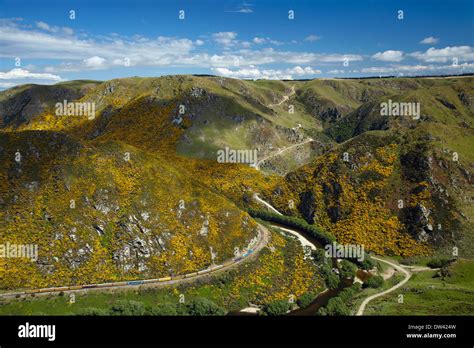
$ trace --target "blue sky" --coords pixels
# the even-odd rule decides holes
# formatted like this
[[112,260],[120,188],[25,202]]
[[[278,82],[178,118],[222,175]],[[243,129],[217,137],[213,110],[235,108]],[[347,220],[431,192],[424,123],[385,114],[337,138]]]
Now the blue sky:
[[[74,79],[93,79],[102,80],[130,76],[153,76],[194,73],[219,75],[240,78],[298,79],[307,78],[400,75],[460,74],[474,71],[474,2],[469,0],[416,0],[300,1],[296,0],[250,1],[201,0],[185,1],[48,1],[0,0],[0,89],[24,83],[51,83]],[[70,19],[70,10],[75,11],[75,19]],[[289,18],[289,10],[294,10],[294,19]],[[184,19],[179,18],[180,10],[184,11]],[[399,19],[399,11],[403,11],[403,19]]]

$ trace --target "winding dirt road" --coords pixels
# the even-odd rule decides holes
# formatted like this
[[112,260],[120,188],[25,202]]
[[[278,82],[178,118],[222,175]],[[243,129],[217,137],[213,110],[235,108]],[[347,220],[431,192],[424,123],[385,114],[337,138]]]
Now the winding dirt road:
[[312,138],[309,138],[304,141],[300,143],[294,144],[284,148],[258,161],[255,167],[258,171],[259,169],[259,167],[261,164],[262,163],[270,158],[277,156],[286,151],[292,148],[314,141]]
[[[400,265],[394,263],[380,258],[373,256],[371,257],[376,260],[386,264],[397,270],[405,275],[405,277],[402,281],[390,288],[382,292],[372,295],[368,297],[362,302],[357,311],[356,316],[362,316],[367,305],[371,301],[379,297],[383,296],[392,292],[404,285],[411,278],[412,272],[422,271],[437,270],[428,267],[420,266],[405,266],[405,268]],[[267,202],[259,197],[258,194],[254,194],[254,199],[258,202],[264,205],[273,212],[280,215],[284,215]],[[276,227],[291,233],[297,236],[300,234],[295,231],[274,225]],[[302,240],[302,244],[305,245],[306,244]],[[313,246],[315,249],[316,247],[314,244]],[[408,271],[406,268],[411,269]],[[308,241],[309,245],[311,243]]]
[[293,86],[292,84],[291,88],[291,92],[288,94],[283,96],[282,100],[279,102],[275,104],[268,104],[267,107],[270,108],[274,107],[275,106],[279,106],[285,102],[289,100],[290,97],[296,93],[294,84]]
[[394,286],[382,292],[372,295],[368,297],[362,302],[357,311],[356,315],[359,316],[363,315],[363,313],[368,303],[374,299],[392,292],[405,284],[411,277],[412,273],[408,271],[399,265],[382,259],[374,256],[371,257],[376,260],[389,265],[397,270],[401,272],[405,275],[405,278],[400,282]]

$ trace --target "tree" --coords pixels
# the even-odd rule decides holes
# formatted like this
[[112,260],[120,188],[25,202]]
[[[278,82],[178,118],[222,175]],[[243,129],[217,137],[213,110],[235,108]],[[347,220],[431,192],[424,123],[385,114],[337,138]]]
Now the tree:
[[225,310],[213,302],[207,299],[203,298],[198,298],[193,300],[186,306],[188,311],[188,315],[199,316],[213,316],[213,315],[217,316],[226,314]]
[[371,288],[379,288],[384,282],[384,278],[378,275],[374,275],[367,279],[364,284],[364,288],[370,287]]
[[325,307],[321,307],[321,309],[320,307],[317,313],[318,316],[326,316],[328,315],[327,311]]
[[331,316],[335,316],[350,315],[349,311],[347,307],[341,298],[338,297],[334,297],[328,301],[328,303],[326,307],[327,314]]
[[138,316],[143,315],[147,312],[146,311],[145,305],[141,302],[131,300],[129,301],[122,300],[124,301],[118,301],[110,308],[111,315],[126,316]]
[[342,279],[349,278],[354,278],[354,277],[356,273],[357,269],[356,265],[355,265],[347,260],[342,260],[340,263],[340,275]]
[[270,316],[277,316],[286,314],[290,308],[290,303],[286,300],[278,300],[266,304],[263,308],[263,313],[264,313]]
[[375,263],[373,259],[367,254],[366,253],[363,261],[358,263],[359,267],[364,270],[369,270],[375,267]]
[[174,316],[178,315],[176,305],[169,303],[163,303],[149,309],[149,314],[153,316]]
[[338,288],[340,280],[338,276],[334,273],[329,265],[326,264],[321,267],[321,273],[323,277],[327,287],[332,290]]
[[313,250],[311,253],[311,255],[315,263],[318,264],[326,263],[328,260],[325,255],[325,251],[324,250],[319,248],[320,249]]
[[311,292],[307,292],[298,298],[297,303],[300,308],[305,308],[307,307],[316,299],[317,295]]

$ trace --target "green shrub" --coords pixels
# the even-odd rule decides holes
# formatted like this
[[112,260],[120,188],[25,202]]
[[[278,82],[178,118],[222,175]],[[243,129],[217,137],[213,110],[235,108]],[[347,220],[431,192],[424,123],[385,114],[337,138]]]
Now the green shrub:
[[100,308],[92,307],[88,307],[86,308],[80,309],[77,313],[77,315],[88,316],[104,316],[109,315],[109,314],[108,310]]
[[432,259],[427,262],[427,266],[431,268],[441,268],[445,267],[451,263],[452,261],[451,259],[447,258],[433,257]]
[[263,307],[263,313],[270,316],[277,316],[286,314],[291,307],[291,304],[286,300],[276,300],[278,301],[274,301],[267,304]]
[[326,258],[325,252],[323,249],[319,248],[320,249],[313,250],[311,253],[311,255],[315,263],[318,264],[326,263],[328,262],[328,258]]
[[319,229],[317,226],[309,224],[304,220],[296,217],[281,215],[271,212],[261,210],[249,209],[249,213],[252,217],[257,218],[268,221],[279,223],[302,230],[313,236],[321,245],[331,244],[331,243],[336,241],[335,237],[330,234]]
[[321,309],[320,307],[317,313],[318,316],[326,316],[328,315],[327,311],[325,307],[321,307]]
[[355,262],[361,269],[365,270],[369,270],[374,268],[376,264],[376,262],[366,253],[365,252],[364,259],[364,260],[360,262],[356,260],[356,262]]
[[344,289],[338,294],[338,298],[339,297],[345,302],[349,301],[355,294],[355,290],[350,287]]
[[146,311],[145,305],[141,302],[131,300],[129,301],[122,300],[120,301],[116,301],[118,302],[113,305],[112,304],[110,311],[111,315],[128,316],[138,316],[143,315],[147,312]]
[[193,300],[188,304],[186,305],[187,309],[189,315],[196,316],[213,316],[213,315],[217,316],[226,314],[225,310],[213,302],[205,298],[198,298]]
[[400,264],[411,266],[417,263],[418,262],[417,258],[413,257],[405,257],[400,260]]
[[338,288],[340,281],[340,280],[339,276],[334,273],[331,268],[328,264],[324,264],[321,268],[321,273],[327,287],[327,288],[332,290]]
[[355,274],[356,274],[357,268],[353,263],[347,260],[343,259],[339,264],[340,276],[342,279],[349,278],[354,278]]
[[384,282],[384,280],[382,276],[378,275],[374,275],[367,279],[364,283],[364,288],[370,287],[371,288],[378,288],[382,286]]
[[316,298],[317,296],[318,295],[311,292],[307,292],[298,298],[297,303],[300,308],[304,308],[308,307]]
[[347,307],[341,298],[338,297],[334,297],[329,300],[327,305],[326,308],[327,314],[331,316],[335,316],[350,315],[349,311]]
[[153,316],[174,316],[178,315],[176,305],[169,303],[163,303],[149,309],[148,313]]

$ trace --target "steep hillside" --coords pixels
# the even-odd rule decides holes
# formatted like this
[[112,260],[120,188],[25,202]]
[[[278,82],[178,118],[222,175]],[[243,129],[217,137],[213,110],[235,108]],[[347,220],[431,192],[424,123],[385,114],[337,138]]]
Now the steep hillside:
[[54,110],[54,103],[61,102],[65,99],[70,101],[80,99],[99,83],[94,81],[74,81],[62,83],[51,86],[31,85],[24,85],[12,88],[0,93],[0,129],[5,128],[10,128],[15,129],[29,122],[44,112]]
[[[474,78],[460,78],[458,79],[441,79],[437,80],[423,79],[416,79],[416,85],[409,88],[392,91],[388,94],[372,98],[336,121],[325,130],[326,133],[339,142],[349,139],[366,131],[375,130],[384,130],[397,127],[411,127],[416,124],[437,123],[444,125],[468,128],[472,129],[474,120],[474,89],[473,84]],[[381,104],[390,101],[394,103],[420,103],[420,115],[417,115],[415,123],[413,117],[407,116],[389,116],[381,115]]]
[[[113,130],[114,125],[124,122],[135,127],[136,138],[152,147],[156,147],[152,142],[162,142],[156,135],[153,140],[141,140],[141,136],[152,137],[145,129],[149,130],[155,122],[155,114],[162,112],[156,108],[166,107],[170,113],[167,121],[184,129],[176,140],[176,148],[178,153],[188,157],[203,158],[215,160],[217,151],[226,147],[237,150],[256,150],[259,158],[264,158],[278,149],[301,142],[310,135],[326,144],[328,138],[321,133],[322,127],[313,117],[304,111],[302,105],[293,100],[294,85],[286,82],[274,81],[244,81],[215,77],[202,77],[185,75],[156,78],[135,78],[117,79],[93,85],[87,82],[87,88],[77,82],[70,93],[62,93],[60,97],[53,93],[38,96],[42,106],[32,107],[34,116],[21,117],[21,112],[16,112],[16,123],[4,122],[3,129],[61,130],[82,136],[85,131],[88,139],[98,138],[104,134],[109,137],[118,132]],[[54,105],[65,100],[71,102],[94,103],[96,114],[92,123],[84,117],[65,117],[56,115]],[[17,97],[7,90],[0,99],[0,110],[10,110],[17,102]],[[27,86],[22,88],[33,95],[39,86]],[[283,172],[295,168],[304,163],[304,157]],[[87,90],[87,93],[74,93],[80,85],[82,91]],[[12,113],[8,112],[5,118],[9,121]],[[133,132],[126,130],[129,138]],[[168,127],[162,122],[159,127]],[[145,104],[151,107],[145,110]]]
[[367,132],[343,143],[299,169],[290,173],[268,193],[267,197],[280,211],[305,218],[308,222],[320,225],[332,233],[342,242],[362,244],[368,249],[380,254],[399,255],[418,255],[439,250],[449,254],[453,252],[453,247],[461,249],[464,256],[472,255],[469,247],[473,239],[472,218],[472,176],[468,169],[471,165],[465,157],[454,162],[452,150],[441,149],[431,134],[421,128]]
[[15,244],[38,244],[40,258],[35,262],[21,258],[1,259],[0,269],[3,288],[32,287],[180,274],[207,268],[213,261],[221,262],[234,256],[234,248],[243,249],[257,233],[256,224],[233,204],[222,196],[213,192],[156,154],[150,154],[123,142],[105,141],[93,144],[84,144],[64,134],[48,131],[24,131],[11,133],[2,133],[0,139],[0,171],[1,179],[0,222],[0,240]]
[[[388,79],[281,81],[244,81],[208,76],[167,76],[158,78],[124,78],[104,82],[76,81],[49,86],[27,85],[0,92],[0,239],[40,245],[40,258],[36,263],[18,259],[1,259],[0,271],[6,287],[30,287],[176,274],[201,269],[232,257],[236,248],[241,250],[257,235],[256,224],[243,210],[256,204],[252,194],[259,193],[285,214],[300,216],[332,233],[343,243],[358,243],[379,254],[416,255],[440,252],[451,253],[455,246],[464,257],[472,256],[470,246],[474,240],[472,190],[474,97],[472,77],[445,79]],[[260,171],[240,163],[217,163],[217,151],[226,148],[257,151]],[[379,108],[386,101],[420,103],[420,117],[383,116]],[[94,104],[95,117],[56,115],[55,105],[64,101]]]

